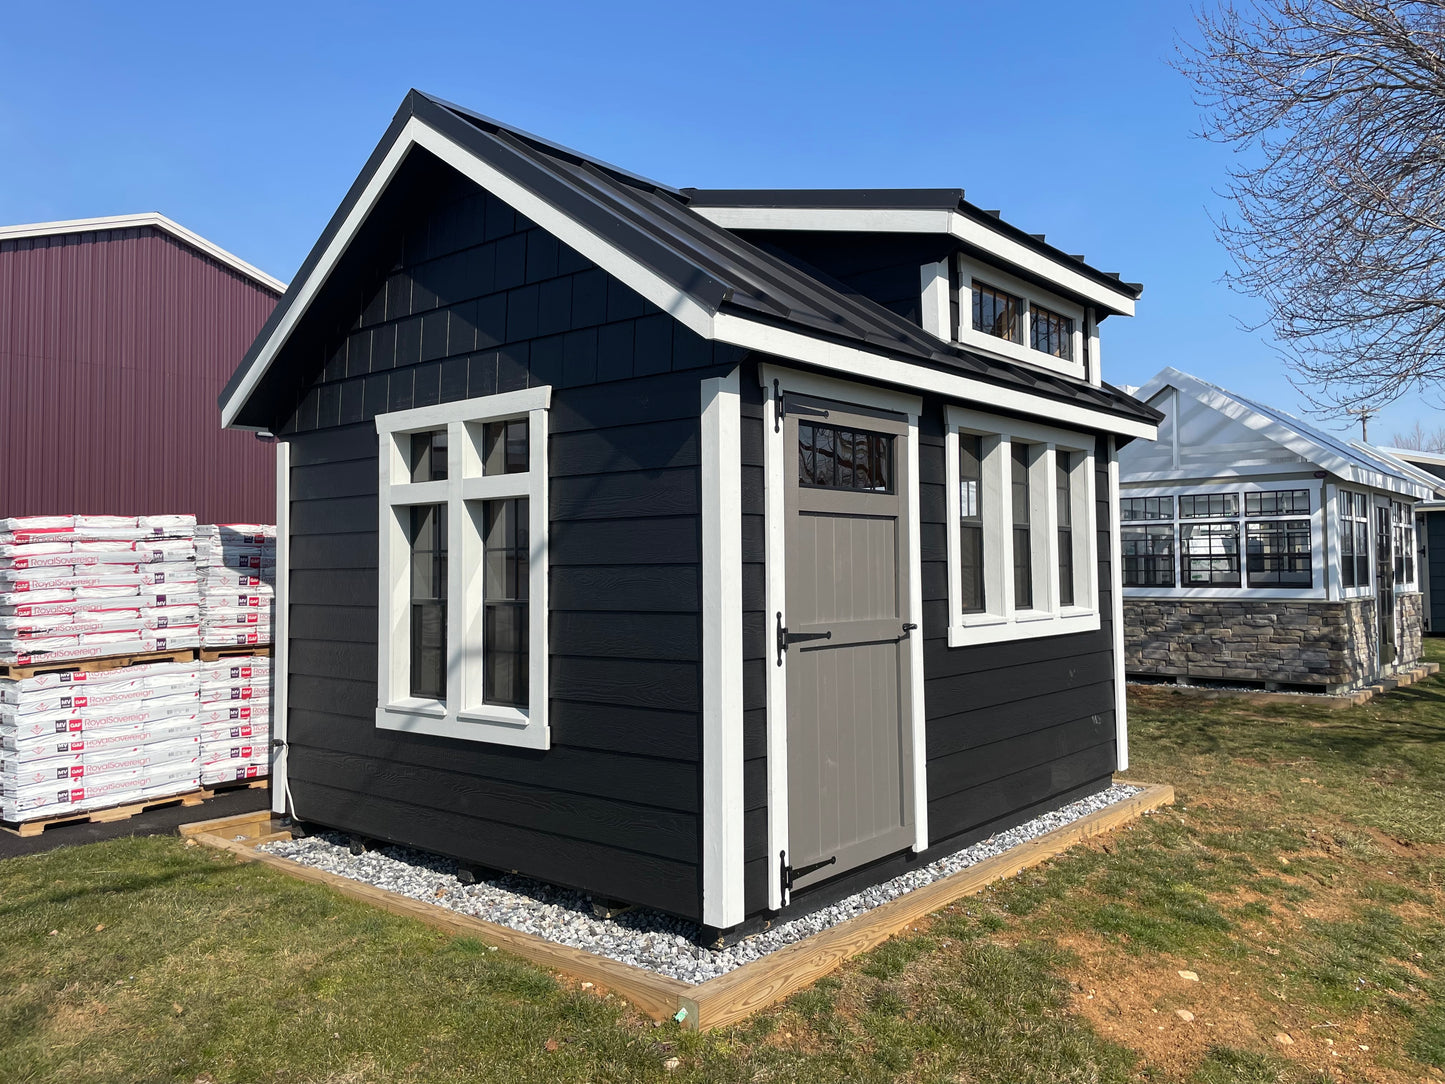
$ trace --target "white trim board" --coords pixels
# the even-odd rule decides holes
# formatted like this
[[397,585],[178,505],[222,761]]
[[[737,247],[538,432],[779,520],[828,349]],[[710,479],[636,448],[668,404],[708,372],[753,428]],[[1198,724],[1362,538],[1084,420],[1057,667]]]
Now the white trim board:
[[[772,384],[777,380],[779,392],[809,395],[844,403],[877,408],[907,415],[908,423],[909,484],[904,514],[910,518],[909,560],[910,590],[904,622],[918,625],[918,633],[908,639],[910,676],[914,688],[911,703],[914,839],[912,849],[919,853],[928,847],[928,804],[921,584],[921,552],[918,425],[922,407],[921,398],[896,391],[767,364],[758,365],[758,379],[764,390],[764,450],[766,525],[766,566],[767,628],[772,629],[776,613],[786,615],[785,474],[789,457],[773,430],[778,414]],[[770,655],[767,666],[768,871],[768,908],[778,910],[789,902],[777,856],[789,849],[786,668],[775,664]]]
[[834,232],[872,232],[946,234],[969,244],[1013,266],[1040,277],[1112,313],[1134,316],[1135,300],[1122,290],[1111,289],[999,231],[953,210],[941,208],[921,209],[900,209],[710,206],[694,202],[693,210],[718,225],[736,230],[810,230]]
[[413,147],[425,149],[533,221],[704,338],[830,369],[848,377],[871,379],[918,391],[930,391],[967,401],[978,401],[1041,418],[1152,440],[1157,428],[1149,423],[932,368],[857,347],[841,345],[798,332],[779,329],[742,317],[712,312],[636,261],[633,257],[415,116],[404,126],[308,276],[295,285],[295,297],[222,407],[222,425],[229,428],[288,338],[313,303],[352,240]]
[[210,241],[157,212],[143,213],[5,226],[0,226],[0,241],[147,227],[156,228],[278,294],[286,292],[286,284]]
[[1109,513],[1109,557],[1111,572],[1111,612],[1116,732],[1116,771],[1126,771],[1129,766],[1129,748],[1127,718],[1127,701],[1121,536],[1121,512],[1117,439],[1110,434],[1107,449],[1107,465]]
[[273,625],[271,789],[271,806],[273,813],[296,815],[290,799],[289,784],[288,708],[289,702],[289,591],[290,443],[279,442],[275,445],[276,543],[276,562],[273,598]]
[[701,512],[703,629],[702,648],[703,720],[702,915],[704,924],[724,930],[744,921],[744,789],[741,458],[739,370],[735,368],[728,376],[701,381]]

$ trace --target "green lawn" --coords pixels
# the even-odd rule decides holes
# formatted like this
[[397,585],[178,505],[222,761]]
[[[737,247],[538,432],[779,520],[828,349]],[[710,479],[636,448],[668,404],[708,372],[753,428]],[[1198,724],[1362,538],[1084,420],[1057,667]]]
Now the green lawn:
[[[1439,678],[1346,712],[1205,702],[1150,690],[1133,709],[1133,777],[1175,783],[1178,805],[948,910],[748,1024],[701,1037],[657,1026],[473,940],[459,940],[173,838],[121,840],[0,862],[0,1081],[527,1081],[713,1080],[734,1082],[931,1081],[1409,1081],[1445,1079],[1445,681]],[[1445,642],[1429,642],[1430,657],[1445,662]]]

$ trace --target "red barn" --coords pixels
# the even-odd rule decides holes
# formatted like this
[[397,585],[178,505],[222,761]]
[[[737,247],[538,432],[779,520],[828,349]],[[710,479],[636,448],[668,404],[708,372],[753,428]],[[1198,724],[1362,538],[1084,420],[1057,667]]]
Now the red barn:
[[269,522],[274,516],[274,448],[247,432],[221,430],[215,398],[276,304],[286,285],[158,213],[92,219],[0,227],[0,517],[42,514],[141,514],[194,513],[200,522]]

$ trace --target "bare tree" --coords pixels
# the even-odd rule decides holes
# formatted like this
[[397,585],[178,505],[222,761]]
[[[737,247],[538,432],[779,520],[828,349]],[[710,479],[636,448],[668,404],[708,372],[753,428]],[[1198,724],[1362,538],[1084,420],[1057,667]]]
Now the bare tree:
[[1239,5],[1228,1],[1197,14],[1199,40],[1179,45],[1176,66],[1194,82],[1204,137],[1233,147],[1239,155],[1226,190],[1234,210],[1215,221],[1219,235],[1235,262],[1230,285],[1267,302],[1270,326],[1300,389],[1322,410],[1385,404],[1409,392],[1445,389],[1445,0],[1245,0]]
[[1391,447],[1428,452],[1445,453],[1445,427],[1438,428],[1432,432],[1426,431],[1417,419],[1412,428],[1405,431],[1396,431],[1391,438]]

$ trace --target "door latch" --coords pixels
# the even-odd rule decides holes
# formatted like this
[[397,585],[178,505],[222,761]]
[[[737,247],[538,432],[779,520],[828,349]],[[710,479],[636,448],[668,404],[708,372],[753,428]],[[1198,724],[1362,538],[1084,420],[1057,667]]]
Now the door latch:
[[902,634],[900,639],[904,639],[909,638],[910,634],[919,627],[917,623],[904,623],[902,626]]
[[819,640],[830,640],[832,635],[831,629],[825,632],[805,633],[792,633],[783,625],[781,612],[777,612],[776,617],[776,638],[777,666],[783,666],[783,654],[791,644]]

